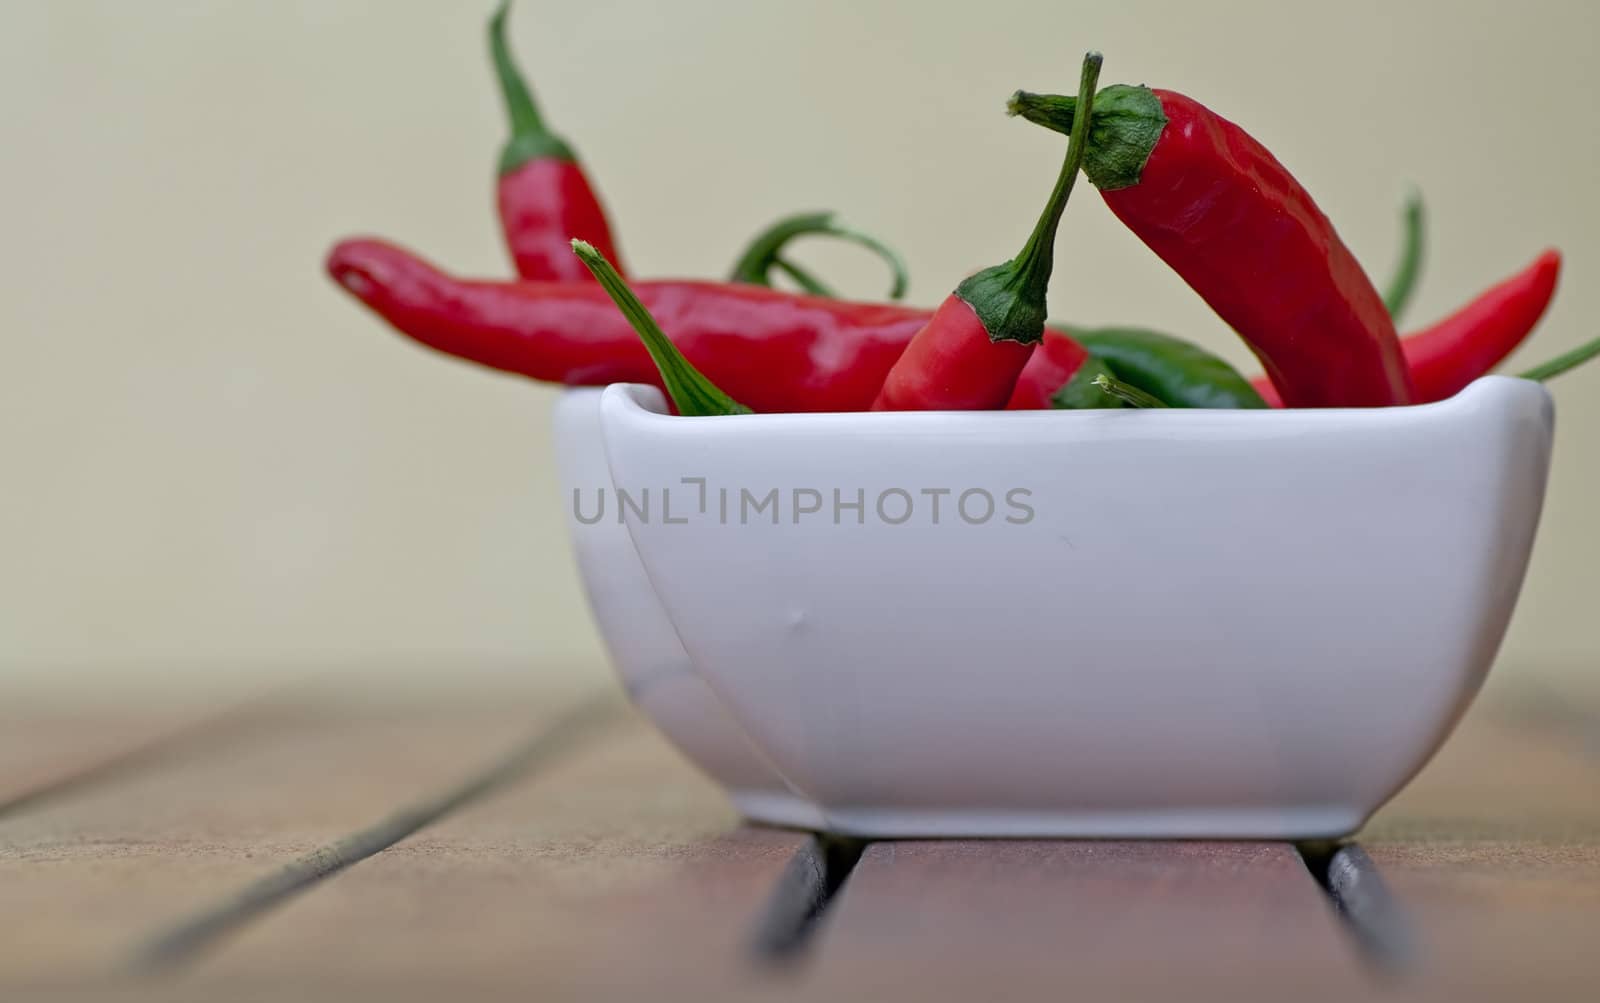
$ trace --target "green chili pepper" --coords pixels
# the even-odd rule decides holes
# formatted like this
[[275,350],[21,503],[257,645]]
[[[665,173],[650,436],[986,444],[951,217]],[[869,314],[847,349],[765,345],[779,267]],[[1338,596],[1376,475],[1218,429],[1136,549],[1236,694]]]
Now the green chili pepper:
[[[1238,409],[1268,407],[1246,378],[1224,360],[1198,346],[1158,332],[1134,328],[1109,328],[1074,332],[1072,336],[1092,354],[1079,373],[1087,372],[1091,381],[1109,362],[1112,376],[1150,394],[1172,407]],[[1098,356],[1102,369],[1094,369]]]
[[1051,405],[1058,409],[1091,409],[1120,408],[1126,406],[1125,400],[1109,395],[1094,382],[1099,375],[1106,373],[1116,379],[1116,373],[1108,361],[1100,355],[1090,353],[1072,376],[1050,399]]

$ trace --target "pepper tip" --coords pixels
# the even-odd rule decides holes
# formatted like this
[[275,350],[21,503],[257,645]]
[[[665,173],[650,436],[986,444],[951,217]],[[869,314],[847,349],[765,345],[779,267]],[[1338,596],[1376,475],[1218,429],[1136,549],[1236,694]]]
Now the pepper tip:
[[368,301],[382,282],[382,276],[376,273],[382,270],[381,253],[383,249],[376,242],[364,239],[351,239],[341,241],[330,250],[324,262],[325,271],[333,281],[360,300]]

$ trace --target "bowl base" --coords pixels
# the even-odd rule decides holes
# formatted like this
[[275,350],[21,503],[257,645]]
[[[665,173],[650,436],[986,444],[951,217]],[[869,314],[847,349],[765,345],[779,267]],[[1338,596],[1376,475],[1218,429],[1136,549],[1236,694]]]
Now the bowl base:
[[748,820],[765,825],[825,832],[830,828],[825,818],[813,803],[788,793],[763,790],[730,790],[729,795],[736,809]]
[[[1209,808],[1080,812],[973,810],[829,809],[823,812],[804,804],[826,831],[851,837],[893,839],[948,838],[1207,839],[1317,840],[1344,837],[1361,827],[1368,813],[1349,806],[1315,806],[1237,809]],[[812,827],[793,813],[781,818],[768,807],[786,811],[788,798],[764,796],[762,800],[746,800],[735,794],[735,803],[752,820],[782,825]]]

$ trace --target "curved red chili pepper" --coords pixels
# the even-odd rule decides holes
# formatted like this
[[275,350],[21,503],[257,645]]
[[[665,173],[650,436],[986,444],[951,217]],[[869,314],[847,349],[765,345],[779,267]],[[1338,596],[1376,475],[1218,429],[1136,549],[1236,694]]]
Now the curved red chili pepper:
[[1095,86],[1103,58],[1097,53],[1088,53],[1083,62],[1078,99],[1084,113],[1073,128],[1062,167],[1045,208],[1019,255],[1003,264],[979,272],[961,283],[916,335],[890,371],[872,407],[877,410],[993,409],[1003,407],[1012,394],[1018,378],[1045,331],[1047,285],[1053,269],[1053,246],[1059,223],[1083,160]]
[[[1415,390],[1415,403],[1447,399],[1492,370],[1527,338],[1544,314],[1556,290],[1562,260],[1559,251],[1550,248],[1520,272],[1487,289],[1467,305],[1429,327],[1401,338],[1401,345]],[[1048,333],[1022,372],[1007,408],[1044,408],[1052,406],[1052,397],[1071,380],[1086,359],[1088,350],[1076,340]],[[1259,394],[1272,408],[1284,406],[1272,382],[1262,375],[1250,381]]]
[[[1115,215],[1182,277],[1251,347],[1288,404],[1295,406],[1375,406],[1409,403],[1412,390],[1392,322],[1379,294],[1309,194],[1265,148],[1241,128],[1180,93],[1114,85],[1097,96],[1104,127],[1097,122],[1084,170]],[[1065,131],[1076,104],[1068,98],[1020,93],[1013,98],[1012,110],[1058,131]]]
[[[1268,407],[1258,388],[1264,384],[1270,397],[1276,400],[1276,392],[1264,377],[1250,384],[1226,363],[1194,345],[1150,331],[1133,328],[1108,328],[1067,339],[1049,332],[1021,372],[1007,409],[1026,409],[1106,406],[1107,396],[1102,392],[1087,396],[1068,390],[1088,380],[1082,368],[1090,359],[1103,368],[1117,368],[1119,376],[1132,376],[1134,383],[1177,407]],[[1399,318],[1416,286],[1424,249],[1424,207],[1420,194],[1413,190],[1404,201],[1402,215],[1402,247],[1397,268],[1385,290],[1384,300],[1391,317]],[[1057,129],[1064,123],[1056,117],[1065,110],[1063,105],[1027,103],[1025,93],[1013,98],[1015,112],[1049,110],[1050,118],[1034,120]],[[1112,349],[1108,358],[1094,359],[1094,353]],[[1119,372],[1123,364],[1131,364],[1132,374]]]
[[[635,331],[597,282],[494,282],[456,279],[400,247],[376,240],[343,241],[330,252],[325,267],[334,280],[402,333],[429,347],[498,369],[571,386],[640,381],[660,386],[660,375]],[[639,299],[688,358],[729,395],[760,412],[865,411],[913,335],[928,322],[930,312],[900,306],[843,302],[749,285],[685,281],[648,281],[635,284]]]
[[[1476,379],[1489,373],[1533,331],[1554,295],[1561,266],[1561,254],[1549,248],[1521,272],[1488,289],[1461,309],[1427,328],[1404,337],[1401,343],[1419,403],[1438,401],[1455,395]],[[1251,382],[1273,407],[1284,406],[1270,382],[1264,375]]]
[[489,36],[491,53],[511,124],[511,135],[503,149],[498,167],[497,200],[503,235],[518,274],[527,279],[594,281],[589,271],[572,253],[570,242],[574,237],[589,242],[621,269],[619,257],[603,207],[569,144],[546,128],[530,90],[514,64],[504,32],[510,0],[503,0],[490,21]]
[[1393,324],[1378,292],[1310,196],[1265,148],[1240,128],[1191,99],[1170,91],[1155,91],[1168,122],[1134,186],[1101,192],[1112,211],[1182,276],[1254,349],[1286,404],[1307,407],[1406,404],[1412,399],[1409,381]]

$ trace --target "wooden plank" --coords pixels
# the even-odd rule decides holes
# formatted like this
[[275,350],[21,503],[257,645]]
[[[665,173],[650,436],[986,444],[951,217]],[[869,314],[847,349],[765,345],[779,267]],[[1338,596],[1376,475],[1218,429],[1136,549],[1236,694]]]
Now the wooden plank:
[[1367,989],[1366,976],[1307,870],[1290,846],[1265,843],[1009,842],[950,841],[871,845],[846,884],[817,946],[815,992],[848,998],[899,999],[1053,998],[1351,998]]
[[1600,953],[1594,950],[1595,931],[1600,930],[1600,759],[1588,754],[1582,729],[1549,727],[1539,719],[1513,713],[1516,702],[1500,702],[1473,711],[1429,767],[1374,820],[1360,840],[1411,922],[1418,953],[1416,971],[1407,979],[1412,989],[1440,998],[1600,998]]
[[638,720],[511,794],[470,808],[262,918],[183,979],[199,995],[266,988],[299,996],[333,984],[361,994],[434,998],[456,993],[517,993],[526,998],[744,999],[767,984],[766,974],[751,962],[749,941],[786,865],[809,839],[802,833],[744,828],[716,787],[689,767],[655,732]]
[[0,911],[0,981],[74,978],[118,967],[149,934],[182,918],[430,792],[447,789],[538,729],[574,701],[529,692],[456,702],[435,696],[422,703],[332,702],[277,716],[268,732],[251,742],[223,747],[50,805],[0,826],[0,886],[6,890],[6,908]]
[[1365,840],[1450,843],[1531,840],[1542,841],[1592,838],[1600,829],[1600,759],[1587,755],[1578,730],[1546,726],[1537,719],[1514,713],[1515,704],[1494,702],[1474,709],[1422,773],[1377,815],[1361,836]]
[[[243,926],[174,981],[82,983],[82,976],[109,972],[152,934],[202,914],[240,889],[409,805],[430,802],[506,754],[572,702],[528,694],[356,708],[345,702],[290,713],[250,741],[222,745],[0,821],[0,986],[43,983],[169,1000],[292,994],[296,998],[452,998],[509,994],[713,999],[766,997],[958,999],[1083,994],[1105,998],[1353,998],[1374,984],[1291,849],[1277,844],[907,843],[870,846],[800,964],[779,972],[753,965],[747,948],[780,875],[806,840],[800,834],[741,829],[718,793],[638,722],[491,800],[478,802]],[[1589,753],[1582,727],[1547,728],[1487,707],[1474,712],[1431,767],[1363,834],[1363,842],[1420,936],[1422,965],[1389,989],[1430,998],[1594,998],[1600,977],[1588,945],[1600,923],[1600,759]]]

